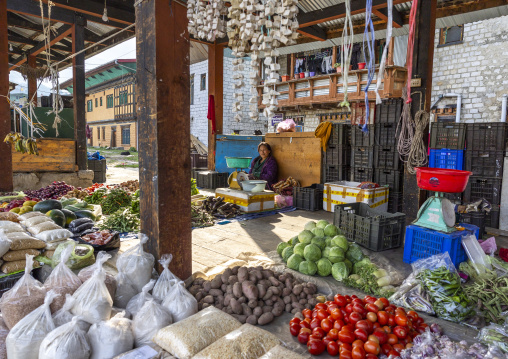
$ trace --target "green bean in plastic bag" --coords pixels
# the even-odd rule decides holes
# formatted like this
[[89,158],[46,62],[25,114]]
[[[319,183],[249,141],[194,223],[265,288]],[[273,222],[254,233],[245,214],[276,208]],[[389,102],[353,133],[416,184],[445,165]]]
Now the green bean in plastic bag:
[[62,253],[66,246],[70,245],[74,246],[74,250],[72,251],[70,259],[68,260],[66,264],[71,270],[75,270],[83,268],[91,265],[95,263],[94,250],[92,246],[84,244],[79,244],[74,241],[70,240],[57,246],[51,260],[51,265],[53,269],[60,261],[60,258]]

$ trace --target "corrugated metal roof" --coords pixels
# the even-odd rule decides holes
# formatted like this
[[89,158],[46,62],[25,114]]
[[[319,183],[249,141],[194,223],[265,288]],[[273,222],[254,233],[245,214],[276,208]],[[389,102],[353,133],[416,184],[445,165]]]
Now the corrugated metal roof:
[[208,59],[208,46],[197,42],[191,41],[190,52],[190,64],[192,64],[200,62]]
[[487,9],[456,15],[444,18],[438,18],[436,21],[436,28],[442,28],[470,23],[498,17],[508,15],[508,5]]
[[346,0],[302,0],[304,1],[300,1],[299,0],[298,7],[305,12],[319,10],[335,5],[346,2],[344,1]]

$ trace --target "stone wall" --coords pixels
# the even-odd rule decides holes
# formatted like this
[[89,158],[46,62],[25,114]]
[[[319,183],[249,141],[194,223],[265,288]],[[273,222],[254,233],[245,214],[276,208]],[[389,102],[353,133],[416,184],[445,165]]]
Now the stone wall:
[[[463,43],[449,46],[437,47],[439,40],[439,30],[436,29],[433,77],[432,103],[436,100],[439,94],[455,92],[453,93],[463,94],[461,120],[465,122],[500,122],[502,95],[508,93],[508,15],[478,22],[464,24]],[[437,107],[456,103],[456,98],[442,100]]]
[[[190,66],[190,74],[194,76],[193,82],[194,88],[194,100],[190,107],[191,125],[191,133],[207,146],[208,140],[208,122],[207,118],[208,108],[208,59]],[[203,90],[200,89],[201,75],[206,74],[205,89]]]
[[60,172],[28,173],[13,173],[13,185],[15,191],[30,190],[36,190],[49,185],[55,181],[63,181],[67,184],[76,187],[80,187],[84,188],[92,186],[93,182],[94,172],[90,170],[83,170],[81,171],[68,173]]

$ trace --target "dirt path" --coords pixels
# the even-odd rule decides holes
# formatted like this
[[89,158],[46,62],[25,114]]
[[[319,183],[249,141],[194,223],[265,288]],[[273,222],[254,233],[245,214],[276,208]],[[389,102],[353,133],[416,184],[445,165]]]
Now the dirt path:
[[117,184],[131,180],[139,180],[139,172],[138,168],[127,168],[129,167],[124,168],[120,167],[108,166],[106,177],[106,184]]

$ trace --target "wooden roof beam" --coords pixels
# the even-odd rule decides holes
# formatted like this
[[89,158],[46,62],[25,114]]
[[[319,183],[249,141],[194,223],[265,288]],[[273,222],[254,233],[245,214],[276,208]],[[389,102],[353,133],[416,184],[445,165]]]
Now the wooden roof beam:
[[[345,17],[345,3],[340,3],[342,4],[335,5],[318,10],[305,13],[301,12],[297,15],[300,29],[321,23]],[[365,12],[365,0],[357,0],[351,2],[351,14],[354,15]],[[386,0],[373,0],[373,10],[381,9],[387,7]],[[411,1],[409,0],[393,0],[394,5]]]
[[30,39],[23,36],[21,36],[12,31],[8,30],[8,41],[22,44],[35,46],[37,43],[37,41],[33,40]]
[[34,31],[41,32],[44,30],[43,29],[42,25],[36,24],[21,17],[17,14],[16,13],[8,12],[7,16],[8,20],[8,26],[12,26],[15,27],[29,30]]
[[312,25],[312,26],[305,27],[297,30],[297,32],[303,35],[304,36],[320,41],[324,41],[327,39],[327,35],[325,30],[320,27],[316,25]]
[[[97,17],[102,17],[104,8],[102,3],[92,1],[74,0],[52,0],[56,7],[57,7],[80,13]],[[108,6],[106,1],[107,14],[110,21],[114,21],[128,25],[129,25],[135,22],[135,10],[133,6],[132,11],[117,8],[110,5]],[[47,4],[49,0],[41,0]],[[108,22],[103,24],[108,25]]]
[[[393,27],[396,28],[401,28],[404,24],[404,19],[400,12],[399,12],[394,6],[392,10],[393,22]],[[374,14],[381,19],[387,22],[388,20],[388,8],[381,8],[379,9],[375,9],[373,10],[373,14]]]
[[[67,36],[72,33],[72,27],[68,25],[63,25],[58,31],[56,36],[52,38],[49,44],[49,46],[51,46],[55,44]],[[36,55],[40,53],[41,52],[46,50],[46,43],[47,42],[43,41],[34,46],[33,48],[29,50],[28,54],[31,55]],[[27,58],[25,57],[19,61],[14,66],[18,66],[25,62],[26,62]],[[11,70],[14,68],[12,67],[9,69]]]

